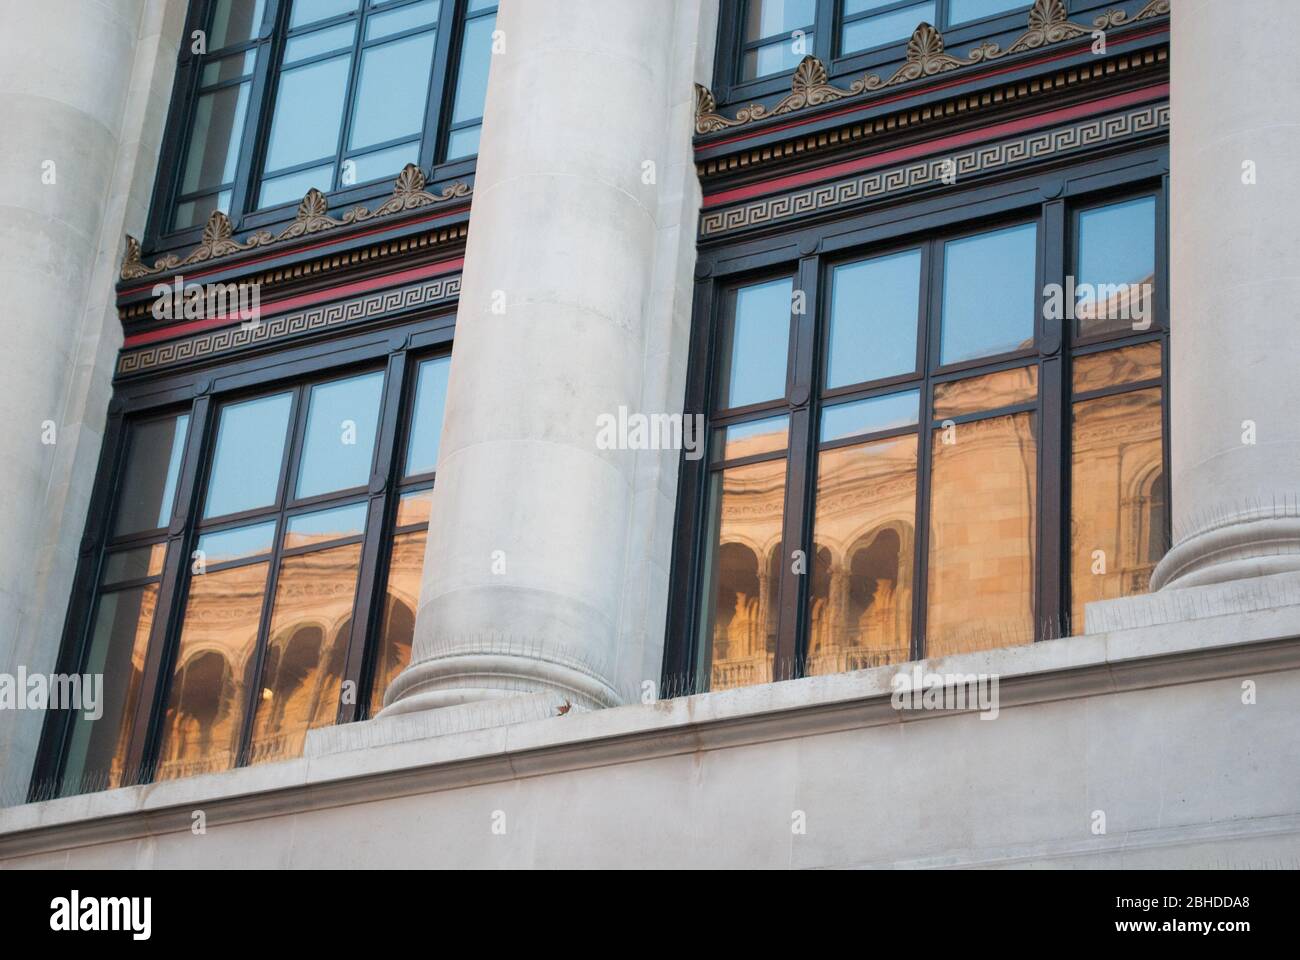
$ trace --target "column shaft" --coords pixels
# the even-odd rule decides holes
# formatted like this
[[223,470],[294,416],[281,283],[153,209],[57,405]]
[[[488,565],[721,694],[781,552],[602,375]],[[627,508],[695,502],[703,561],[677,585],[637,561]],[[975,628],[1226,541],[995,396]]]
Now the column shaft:
[[1171,368],[1172,476],[1175,546],[1153,575],[1153,588],[1187,587],[1300,570],[1300,418],[1298,414],[1296,305],[1300,302],[1300,183],[1295,174],[1300,148],[1300,62],[1287,47],[1300,21],[1292,0],[1254,0],[1250,3],[1180,0],[1172,17],[1171,272],[1172,363]]
[[[657,260],[665,230],[693,232],[693,224],[664,224],[664,184],[692,176],[689,124],[700,0],[506,0],[498,18],[500,50],[492,62],[428,550],[411,664],[386,693],[386,715],[527,693],[554,694],[584,708],[619,703],[642,678],[645,657],[622,646],[632,572],[643,559],[644,535],[638,537],[641,485],[660,500],[678,454],[670,451],[647,464],[630,451],[597,448],[597,417],[644,410],[651,393],[672,394],[655,376],[664,354],[681,356],[672,345],[673,310],[658,311],[657,299],[674,300],[674,290],[657,291]],[[675,375],[676,405],[680,412],[681,375]]]

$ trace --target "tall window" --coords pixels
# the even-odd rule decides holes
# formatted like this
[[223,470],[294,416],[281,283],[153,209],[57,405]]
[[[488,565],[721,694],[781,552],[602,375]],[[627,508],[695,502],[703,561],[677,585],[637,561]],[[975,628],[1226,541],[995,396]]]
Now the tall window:
[[194,22],[204,41],[183,53],[177,88],[193,91],[183,100],[178,173],[164,166],[160,182],[168,213],[159,229],[164,233],[200,226],[218,208],[237,220],[240,214],[299,201],[311,187],[327,193],[392,179],[408,162],[427,168],[476,155],[496,13],[496,0],[207,0],[196,5]]
[[742,0],[741,39],[738,75],[741,82],[759,79],[792,70],[804,56],[812,54],[825,61],[897,45],[909,39],[919,23],[926,22],[943,31],[1030,7],[1026,0]]
[[58,792],[65,794],[124,785],[149,775],[165,779],[298,756],[309,729],[371,714],[381,706],[384,689],[409,661],[450,358],[435,356],[340,373],[224,399],[205,408],[206,436],[190,436],[200,414],[183,412],[131,422],[117,482],[109,544],[102,557],[92,615],[84,629],[77,672],[104,676],[106,708],[97,720],[76,713],[59,739]]
[[719,287],[713,351],[710,450],[697,522],[693,647],[686,661],[699,686],[717,689],[786,677],[839,672],[1005,646],[1082,631],[1085,603],[1146,592],[1152,570],[1167,548],[1163,396],[1165,325],[1154,316],[1158,197],[1145,195],[1078,206],[1067,216],[1043,211],[999,223],[952,228],[875,248],[807,259],[796,268]]

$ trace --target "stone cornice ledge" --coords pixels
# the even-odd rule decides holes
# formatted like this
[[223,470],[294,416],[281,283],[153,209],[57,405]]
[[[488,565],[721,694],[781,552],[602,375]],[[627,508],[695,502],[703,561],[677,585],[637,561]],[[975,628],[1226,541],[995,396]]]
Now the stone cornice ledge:
[[[890,681],[897,671],[889,667],[583,713],[430,737],[422,736],[419,724],[382,720],[359,724],[309,745],[309,755],[299,760],[0,809],[0,860],[93,844],[117,842],[190,830],[193,810],[203,809],[211,826],[566,771],[866,727],[939,720],[945,712],[902,713],[892,708]],[[923,669],[941,673],[999,675],[1001,711],[1038,703],[1300,668],[1300,577],[1288,576],[1285,585],[1290,604],[923,662]]]

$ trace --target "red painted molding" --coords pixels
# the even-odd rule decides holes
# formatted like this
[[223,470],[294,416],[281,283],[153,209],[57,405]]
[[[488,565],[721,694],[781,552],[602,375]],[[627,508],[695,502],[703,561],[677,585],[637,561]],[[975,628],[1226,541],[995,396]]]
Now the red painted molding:
[[966,146],[1111,111],[1146,102],[1167,99],[1171,85],[1165,83],[1140,90],[1092,101],[917,144],[830,165],[824,167],[708,195],[702,200],[705,209],[799,187]]

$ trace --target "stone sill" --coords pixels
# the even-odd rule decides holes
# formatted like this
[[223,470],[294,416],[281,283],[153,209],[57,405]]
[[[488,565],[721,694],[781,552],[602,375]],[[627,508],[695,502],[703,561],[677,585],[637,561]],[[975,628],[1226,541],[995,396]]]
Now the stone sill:
[[[892,678],[910,665],[798,680],[597,711],[513,722],[512,718],[551,712],[553,704],[532,696],[501,702],[491,724],[447,733],[448,711],[315,730],[301,759],[200,776],[0,809],[0,859],[96,843],[114,842],[189,830],[194,810],[203,810],[210,826],[560,772],[867,727],[928,721],[950,715],[944,711],[898,711],[891,704]],[[998,675],[1001,711],[1046,702],[1300,668],[1300,574],[1286,574],[1241,584],[1185,591],[1175,603],[1152,597],[1110,602],[1134,605],[1130,615],[1145,626],[921,662],[926,672]],[[1161,610],[1194,616],[1159,623]]]

